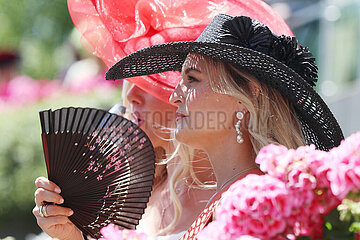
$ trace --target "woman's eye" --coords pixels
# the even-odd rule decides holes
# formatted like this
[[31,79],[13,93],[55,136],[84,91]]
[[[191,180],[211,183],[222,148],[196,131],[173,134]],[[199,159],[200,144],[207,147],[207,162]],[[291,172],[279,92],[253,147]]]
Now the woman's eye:
[[199,81],[195,78],[196,77],[191,76],[188,76],[188,82],[190,83]]

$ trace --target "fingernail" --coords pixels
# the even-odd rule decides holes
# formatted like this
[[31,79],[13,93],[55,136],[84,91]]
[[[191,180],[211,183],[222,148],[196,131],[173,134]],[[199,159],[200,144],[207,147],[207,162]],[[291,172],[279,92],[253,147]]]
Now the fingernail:
[[55,190],[56,193],[60,193],[61,192],[60,188],[56,187]]
[[69,213],[69,215],[73,215],[74,211],[73,213],[73,210],[70,210]]
[[60,202],[61,205],[64,201],[65,200],[61,198],[59,202]]

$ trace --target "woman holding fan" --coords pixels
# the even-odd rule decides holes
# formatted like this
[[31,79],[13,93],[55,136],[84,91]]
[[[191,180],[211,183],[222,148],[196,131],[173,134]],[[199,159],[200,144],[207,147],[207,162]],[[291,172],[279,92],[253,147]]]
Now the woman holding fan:
[[[194,1],[182,1],[182,4],[171,4],[164,1],[164,5],[153,4],[159,9],[149,8],[151,1],[139,1],[134,8],[130,10],[121,7],[121,2],[103,1],[94,5],[92,1],[68,1],[69,9],[74,22],[86,40],[90,43],[91,51],[96,55],[101,57],[106,64],[110,66],[119,59],[136,50],[153,44],[174,41],[194,40],[214,15],[219,12],[225,12],[237,14],[244,14],[260,18],[275,28],[278,34],[283,33],[291,34],[290,30],[280,17],[268,6],[261,1],[214,1],[217,3],[210,6],[208,1],[197,1],[197,8],[192,8]],[[186,230],[205,206],[207,200],[213,192],[212,190],[204,190],[188,187],[183,178],[189,175],[189,163],[179,164],[174,159],[167,162],[167,167],[161,170],[161,165],[157,168],[158,182],[153,193],[143,219],[138,227],[151,235],[163,235],[179,233]],[[181,78],[177,73],[166,73],[129,79],[134,85],[125,91],[135,119],[150,137],[157,151],[160,160],[170,155],[174,149],[169,145],[169,141],[162,139],[169,139],[169,132],[158,126],[172,127],[175,120],[175,113],[176,107],[168,102],[168,98]],[[39,226],[50,235],[62,239],[80,239],[82,233],[66,218],[71,214],[71,210],[56,206],[41,207],[46,216],[40,216],[39,209],[44,201],[60,204],[61,195],[55,185],[43,177],[35,181],[38,188],[35,201],[38,207],[34,207],[34,214],[37,218]],[[200,178],[200,183],[211,179],[211,171],[207,165],[209,160],[195,161],[203,158],[198,154],[190,165],[196,169],[204,168],[208,170],[201,175],[197,174],[196,177]],[[141,21],[126,22],[128,18],[126,14],[119,14],[119,10],[132,14],[141,16]],[[179,156],[185,161],[189,157],[188,150]],[[151,14],[152,23],[149,23],[145,14]],[[165,195],[170,200],[164,201],[157,201]],[[124,25],[125,31],[121,31],[116,26]],[[161,112],[156,121],[154,111]],[[184,15],[184,13],[183,8],[188,9]],[[195,178],[187,177],[191,181]],[[158,10],[166,5],[165,9]],[[160,110],[157,106],[163,106]]]
[[[343,138],[342,132],[334,116],[321,98],[313,89],[317,80],[317,67],[311,53],[297,43],[296,39],[288,36],[279,36],[274,33],[271,27],[245,16],[234,17],[229,15],[221,14],[216,16],[196,41],[162,44],[143,49],[121,60],[110,69],[106,76],[109,80],[182,69],[183,78],[171,96],[170,102],[178,106],[175,135],[177,140],[192,147],[205,150],[208,154],[217,180],[217,193],[212,197],[207,206],[182,239],[195,239],[198,233],[212,218],[214,209],[220,200],[221,194],[227,190],[232,183],[250,174],[262,174],[255,163],[255,157],[262,147],[271,143],[284,145],[288,148],[294,148],[306,144],[314,144],[318,149],[327,150],[338,145]],[[199,120],[196,116],[215,116],[223,118],[206,119],[210,127],[196,127]]]

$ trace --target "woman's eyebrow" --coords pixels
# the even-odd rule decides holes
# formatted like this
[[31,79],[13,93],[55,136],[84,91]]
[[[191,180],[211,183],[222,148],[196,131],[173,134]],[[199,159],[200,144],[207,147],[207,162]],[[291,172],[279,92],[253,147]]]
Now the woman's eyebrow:
[[183,71],[183,74],[187,74],[191,71],[196,71],[200,73],[201,73],[201,70],[193,66],[188,66],[190,67],[186,67]]

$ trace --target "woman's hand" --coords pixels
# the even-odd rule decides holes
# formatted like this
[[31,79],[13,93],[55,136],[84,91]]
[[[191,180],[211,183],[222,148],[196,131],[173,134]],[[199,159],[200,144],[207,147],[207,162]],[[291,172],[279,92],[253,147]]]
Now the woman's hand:
[[[55,204],[62,204],[64,200],[60,195],[61,190],[57,185],[47,179],[43,177],[36,178],[35,185],[37,186],[37,190],[35,192],[35,201],[36,205],[33,210],[33,213],[37,220],[37,224],[41,227],[43,231],[47,233],[50,237],[55,238],[62,240],[72,240],[83,239],[81,231],[67,218],[73,214],[73,212],[71,209],[62,207]],[[55,203],[54,205],[50,204],[44,205],[44,202],[51,203]],[[41,214],[40,212],[41,208],[43,208]]]

